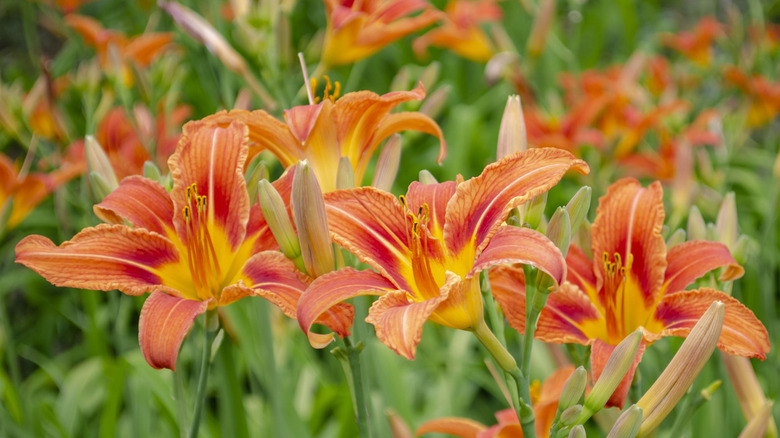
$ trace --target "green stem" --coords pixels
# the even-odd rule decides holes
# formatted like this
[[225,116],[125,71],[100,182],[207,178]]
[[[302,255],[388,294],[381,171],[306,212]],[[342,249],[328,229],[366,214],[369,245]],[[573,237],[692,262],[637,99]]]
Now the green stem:
[[353,394],[353,405],[360,436],[364,438],[371,436],[369,424],[369,411],[365,394],[363,376],[359,358],[359,354],[363,347],[362,343],[353,344],[351,337],[347,336],[344,340],[346,348],[349,367],[351,371]]
[[258,316],[261,335],[263,339],[261,343],[262,353],[265,360],[265,374],[267,386],[269,393],[270,403],[274,424],[274,431],[277,436],[289,436],[287,431],[282,398],[284,395],[281,390],[280,381],[276,368],[275,355],[273,343],[273,334],[270,319],[270,304],[264,300],[258,300],[260,309]]
[[189,436],[191,438],[197,438],[205,401],[206,390],[212,354],[212,344],[218,325],[218,315],[216,310],[208,310],[205,316],[204,333],[204,345],[199,377],[195,401],[195,409],[192,420]]
[[[177,404],[177,413],[180,424],[185,424],[188,422],[187,413],[186,401],[184,393],[184,385],[182,375],[182,373],[174,373],[174,392]],[[187,434],[185,428],[180,428],[180,438],[186,438]]]

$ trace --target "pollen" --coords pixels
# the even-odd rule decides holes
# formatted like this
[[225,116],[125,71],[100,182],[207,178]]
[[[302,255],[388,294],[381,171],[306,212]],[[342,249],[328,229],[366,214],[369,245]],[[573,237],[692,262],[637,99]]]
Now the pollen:
[[329,76],[323,75],[325,83],[322,97],[317,96],[317,90],[319,81],[315,78],[311,78],[311,86],[312,96],[314,96],[314,104],[318,103],[323,100],[328,99],[333,103],[340,96],[341,90],[341,84],[337,81],[331,82]]
[[186,205],[182,208],[182,212],[186,228],[185,227],[186,238],[184,243],[187,250],[188,265],[198,299],[204,300],[218,295],[221,289],[220,285],[222,277],[221,269],[209,228],[208,213],[208,196],[198,194],[197,184],[193,183],[185,191]]
[[624,264],[623,257],[618,253],[614,253],[611,261],[607,252],[602,253],[602,261],[604,269],[604,294],[606,307],[607,333],[611,340],[619,340],[625,337],[627,330],[624,323],[626,320],[625,312],[627,311],[625,290],[627,274],[630,273],[633,261],[633,255],[629,253]]

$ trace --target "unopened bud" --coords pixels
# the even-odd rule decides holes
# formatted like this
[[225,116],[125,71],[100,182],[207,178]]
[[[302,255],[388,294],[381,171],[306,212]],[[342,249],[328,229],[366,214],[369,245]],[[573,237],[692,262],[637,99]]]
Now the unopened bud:
[[568,438],[586,438],[587,436],[583,425],[580,424],[575,426],[569,431]]
[[446,83],[431,93],[420,106],[419,112],[425,114],[434,119],[441,113],[444,108],[452,87]]
[[576,234],[582,224],[585,220],[589,211],[592,194],[592,188],[588,186],[582,186],[566,205],[566,209],[568,212],[571,225],[572,234]]
[[639,434],[643,436],[655,429],[674,407],[685,393],[708,360],[716,346],[722,329],[725,313],[725,306],[720,300],[712,303],[693,328],[667,367],[649,389],[636,404],[643,409],[644,417]]
[[162,177],[160,170],[154,162],[150,161],[145,161],[143,167],[143,175],[147,178],[157,182],[161,183]]
[[731,250],[733,250],[738,234],[738,224],[737,211],[734,192],[729,192],[725,197],[720,207],[716,222],[716,226],[718,234],[718,241],[726,245]]
[[558,207],[548,223],[545,235],[561,250],[563,257],[566,257],[571,240],[571,227],[569,214],[566,208],[562,207]]
[[355,187],[355,174],[350,159],[347,157],[341,157],[339,161],[337,173],[337,189],[347,189]]
[[594,413],[602,409],[630,368],[635,359],[641,343],[642,337],[642,332],[638,330],[630,334],[615,347],[606,364],[598,380],[585,400],[583,411],[578,419],[578,423],[583,423]]
[[273,185],[267,179],[262,179],[257,184],[257,190],[258,202],[264,217],[282,252],[288,258],[294,261],[300,270],[303,266],[300,245],[297,236],[290,220],[288,212],[284,202],[281,196]]
[[578,403],[585,389],[587,381],[587,373],[584,367],[581,366],[574,370],[574,371],[568,379],[560,395],[558,403],[558,409],[563,411],[573,406]]
[[515,152],[527,150],[527,140],[526,129],[520,97],[517,95],[513,95],[508,98],[502,118],[499,130],[497,146],[497,159],[501,159]]
[[249,170],[246,174],[245,177],[250,200],[256,200],[258,195],[258,185],[260,181],[269,179],[268,169],[263,161],[259,158],[250,163]]
[[110,185],[101,175],[96,172],[89,172],[89,178],[90,186],[94,195],[97,200],[102,200],[112,192],[113,190]]
[[92,135],[87,135],[84,143],[87,165],[87,169],[90,174],[95,173],[101,177],[103,186],[100,190],[107,190],[109,191],[97,199],[101,199],[119,186],[118,181],[113,168],[107,155],[101,146]]
[[389,90],[392,91],[403,91],[408,90],[411,82],[411,75],[407,66],[403,66],[405,67],[401,67],[393,78],[390,83]]
[[396,178],[400,163],[401,155],[401,135],[396,133],[388,139],[379,156],[376,165],[372,182],[372,186],[385,191],[391,191],[393,185]]
[[393,409],[389,408],[385,410],[385,414],[387,417],[390,428],[392,438],[412,438],[414,435],[409,427],[405,421],[393,410]]
[[424,169],[419,172],[419,180],[422,184],[426,185],[431,184],[437,184],[438,182],[436,178],[426,169]]
[[585,219],[581,225],[578,231],[573,234],[573,242],[580,248],[592,248],[591,224]]
[[432,89],[436,83],[438,79],[440,71],[440,65],[437,61],[433,61],[426,67],[423,70],[420,74],[418,80],[427,89]]
[[749,236],[745,235],[740,235],[731,251],[731,253],[735,260],[741,265],[746,265],[750,257],[753,250],[753,240]]
[[760,438],[764,437],[772,419],[772,411],[773,401],[767,401],[758,411],[754,417],[750,420],[739,436],[739,438]]
[[606,438],[635,438],[641,426],[643,415],[643,409],[635,405],[632,405],[621,414],[616,421]]
[[334,266],[333,250],[329,235],[324,201],[320,187],[316,177],[306,161],[298,162],[293,179],[292,195],[291,199],[295,225],[298,231],[301,253],[307,273],[315,278],[333,270]]
[[567,408],[562,411],[559,421],[562,425],[566,426],[570,426],[575,424],[581,413],[582,409],[582,405],[577,404]]
[[535,197],[523,206],[524,210],[523,221],[532,229],[538,229],[541,222],[546,204],[548,191]]
[[668,249],[678,244],[682,243],[686,241],[686,234],[685,230],[679,228],[674,231],[668,239],[666,243],[667,250]]
[[707,236],[707,226],[702,216],[700,211],[695,205],[690,208],[687,225],[687,232],[689,240],[705,240]]
[[719,241],[718,232],[716,225],[711,223],[708,223],[706,229],[706,240],[711,241]]
[[552,26],[556,10],[556,0],[542,0],[539,4],[532,28],[528,38],[526,47],[528,54],[531,58],[537,58],[543,49],[549,32]]

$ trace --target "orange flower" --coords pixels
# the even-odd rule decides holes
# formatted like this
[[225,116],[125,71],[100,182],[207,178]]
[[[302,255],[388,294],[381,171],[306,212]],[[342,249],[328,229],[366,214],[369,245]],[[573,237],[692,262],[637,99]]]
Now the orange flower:
[[[516,412],[512,409],[505,409],[494,414],[499,424],[489,427],[485,426],[478,422],[464,418],[452,417],[441,418],[424,422],[416,431],[416,437],[428,433],[442,433],[464,438],[520,438],[524,436]],[[536,419],[535,426],[537,436],[542,437],[548,436],[558,407],[558,401],[567,381],[574,371],[574,366],[569,365],[557,370],[545,379],[538,391],[533,391],[531,395],[534,414]]]
[[593,106],[586,104],[584,105],[577,105],[559,119],[543,114],[537,106],[530,106],[524,110],[524,117],[528,142],[532,147],[553,147],[566,150],[575,154],[579,154],[579,148],[585,145],[592,145],[596,147],[602,147],[604,139],[600,132],[591,128],[591,124],[596,115]]
[[[0,154],[0,219],[8,214],[6,224],[0,224],[0,234],[17,226],[41,203],[56,189],[82,172],[84,167],[71,163],[66,163],[58,169],[50,173],[42,173],[38,172],[22,175],[7,156]],[[10,207],[11,211],[7,211]]]
[[[763,358],[770,349],[767,331],[750,310],[723,292],[708,288],[684,290],[695,279],[716,268],[725,267],[720,280],[730,280],[740,277],[744,271],[731,256],[726,246],[718,242],[692,241],[676,245],[667,251],[661,232],[664,216],[662,187],[657,181],[645,189],[635,179],[623,179],[612,185],[601,199],[592,231],[592,262],[578,246],[571,245],[567,258],[570,279],[550,296],[538,322],[536,336],[545,342],[564,343],[573,342],[592,346],[591,360],[594,380],[598,379],[612,350],[626,335],[638,329],[642,330],[645,345],[667,336],[686,336],[713,301],[725,302],[725,320],[718,347],[729,354]],[[502,267],[491,272],[492,289],[505,311],[512,327],[522,332],[525,324],[525,299],[522,269]],[[632,367],[607,404],[621,407],[643,351],[642,347]],[[505,307],[504,302],[516,303]]]
[[440,141],[439,164],[446,155],[446,146],[439,126],[427,115],[416,112],[389,113],[393,108],[403,102],[413,100],[421,100],[426,96],[421,84],[415,90],[391,92],[381,96],[368,91],[351,92],[334,101],[326,97],[318,104],[297,106],[284,112],[285,124],[262,110],[252,111],[236,110],[218,113],[206,119],[223,125],[238,119],[249,126],[249,137],[254,146],[250,151],[250,156],[266,149],[272,152],[285,168],[306,159],[317,177],[323,192],[330,192],[337,188],[339,162],[342,157],[348,157],[355,175],[354,180],[357,185],[361,184],[367,166],[374,152],[383,140],[393,134],[408,129],[418,130],[438,137]]
[[488,62],[496,52],[494,45],[482,29],[483,24],[500,21],[503,13],[494,0],[451,0],[447,5],[445,10],[446,14],[442,16],[443,25],[429,31],[415,40],[413,47],[416,54],[420,57],[424,56],[428,46],[434,46],[446,48],[465,58],[478,62]]
[[705,67],[710,64],[712,56],[712,44],[715,39],[724,35],[724,31],[723,26],[714,18],[709,16],[700,20],[693,31],[685,32],[680,32],[677,34],[664,34],[661,39],[662,43],[667,46],[678,51],[695,63],[700,66]]
[[[126,177],[119,187],[94,208],[97,215],[107,223],[86,229],[58,247],[44,236],[28,236],[16,246],[16,261],[30,267],[57,286],[104,290],[118,289],[131,296],[153,291],[144,304],[139,323],[139,341],[146,360],[152,367],[174,369],[179,347],[196,316],[206,311],[252,295],[264,297],[278,306],[289,316],[294,317],[295,306],[308,281],[287,258],[277,251],[263,251],[276,246],[257,205],[251,208],[243,172],[248,150],[247,128],[238,122],[222,128],[199,121],[186,124],[176,151],[169,161],[174,189],[169,193],[155,181],[138,176]],[[323,323],[337,330],[343,325],[339,315],[332,312]],[[290,176],[284,176],[276,183],[281,191],[289,192]]]
[[[322,61],[325,66],[334,66],[351,63],[370,56],[394,41],[431,24],[440,16],[440,12],[431,7],[426,0],[365,0],[361,1],[343,0],[325,0],[328,21],[326,30]],[[408,15],[421,10],[420,14],[411,17]]]
[[749,100],[749,106],[747,118],[748,126],[755,127],[763,126],[774,118],[780,111],[780,83],[771,83],[764,76],[758,75],[754,75],[750,77],[734,66],[730,66],[725,69],[724,73],[725,79],[738,87],[746,96]]
[[566,171],[573,168],[583,173],[588,171],[587,165],[567,152],[555,149],[535,149],[516,153],[486,167],[480,176],[464,181],[430,184],[412,183],[406,195],[399,200],[389,193],[370,187],[336,191],[325,195],[329,228],[333,240],[356,255],[359,260],[378,271],[356,271],[349,268],[323,275],[314,281],[297,306],[299,322],[314,347],[323,348],[334,336],[311,333],[311,326],[321,314],[335,304],[357,295],[381,295],[371,308],[366,321],[372,323],[380,340],[405,358],[412,359],[421,336],[423,325],[428,319],[451,328],[469,330],[485,328],[478,273],[496,264],[523,263],[537,266],[559,282],[566,276],[560,251],[542,234],[530,229],[501,225],[511,210],[554,186]]

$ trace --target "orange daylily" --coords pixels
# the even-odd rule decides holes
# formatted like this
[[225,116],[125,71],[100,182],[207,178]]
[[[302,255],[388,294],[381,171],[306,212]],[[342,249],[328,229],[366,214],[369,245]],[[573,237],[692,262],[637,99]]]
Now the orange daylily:
[[[136,123],[131,123],[124,108],[115,108],[109,111],[100,123],[95,134],[96,139],[101,146],[105,150],[118,179],[133,175],[143,174],[143,166],[146,161],[151,161],[161,168],[165,168],[166,161],[175,150],[180,134],[172,132],[171,126],[180,126],[189,116],[191,109],[187,106],[180,106],[174,109],[168,118],[163,114],[158,115],[157,120],[153,119],[148,109],[140,105],[135,107],[134,115]],[[83,148],[83,140],[75,141],[74,146]],[[148,148],[154,143],[155,153],[153,157]]]
[[528,143],[534,147],[554,147],[566,150],[578,155],[580,147],[591,144],[596,147],[602,147],[604,139],[600,132],[590,127],[596,113],[591,105],[578,105],[559,119],[545,114],[536,106],[530,106],[523,111]]
[[723,25],[714,18],[709,16],[700,20],[692,31],[675,34],[664,34],[661,40],[663,44],[678,51],[695,63],[700,66],[705,67],[710,64],[712,56],[712,44],[714,40],[724,34]]
[[[105,28],[96,20],[90,17],[74,14],[67,14],[65,18],[66,23],[79,33],[88,45],[92,46],[97,52],[101,64],[104,68],[112,64],[111,50],[115,50],[120,62],[132,62],[141,67],[147,67],[156,56],[172,43],[172,32],[147,32],[141,35],[129,38],[120,32]],[[127,65],[122,65],[122,74],[125,81],[130,84],[132,80],[132,73]]]
[[[55,190],[73,178],[82,173],[83,167],[77,164],[66,162],[59,168],[49,173],[36,172],[24,175],[20,173],[10,158],[0,153],[0,220],[7,214],[7,220],[4,224],[0,224],[0,234],[20,224],[30,213],[36,207],[41,203]],[[10,208],[10,213],[6,210]]]
[[[129,296],[152,292],[144,304],[139,323],[139,342],[146,360],[152,367],[174,369],[179,347],[197,315],[247,296],[262,296],[277,305],[289,316],[294,317],[295,306],[308,281],[281,252],[269,250],[277,247],[257,205],[251,207],[243,172],[248,150],[247,127],[237,122],[224,128],[198,121],[186,124],[176,150],[169,160],[174,189],[169,193],[158,183],[140,176],[125,177],[119,187],[94,208],[97,215],[107,223],[86,229],[58,247],[44,236],[28,236],[16,245],[16,261],[29,267],[57,286],[104,290],[118,289]],[[332,312],[321,321],[337,331],[345,324],[338,318],[351,317],[351,308],[341,308],[346,317]],[[292,177],[285,175],[276,183],[279,190],[289,192]]]
[[284,112],[285,124],[262,110],[253,111],[237,110],[220,112],[206,119],[221,124],[227,124],[234,120],[239,120],[249,126],[249,136],[253,146],[250,150],[250,155],[266,149],[272,152],[285,168],[305,159],[314,171],[323,192],[336,190],[340,158],[347,157],[352,165],[356,185],[361,184],[367,166],[374,152],[383,140],[395,133],[408,129],[418,130],[439,137],[440,149],[437,162],[441,163],[446,155],[446,145],[440,127],[427,115],[417,112],[389,113],[393,108],[403,102],[414,100],[422,100],[425,96],[425,91],[421,84],[413,90],[391,92],[381,96],[369,91],[351,92],[336,100],[326,98],[317,104],[297,106]]
[[[345,0],[324,0],[328,19],[323,50],[322,63],[326,66],[334,66],[351,63],[370,56],[394,41],[431,24],[440,16],[440,12],[436,10],[425,0],[365,0],[361,1]],[[423,11],[416,16],[408,16],[416,11]]]
[[565,151],[548,148],[518,152],[486,167],[482,174],[467,181],[460,180],[434,184],[411,183],[406,195],[399,200],[389,193],[370,187],[336,191],[325,195],[329,228],[333,241],[355,254],[359,260],[377,270],[359,272],[349,268],[326,274],[315,280],[298,303],[298,320],[313,346],[323,348],[334,336],[311,333],[311,326],[321,314],[335,304],[357,295],[381,295],[371,308],[366,321],[372,323],[380,340],[405,358],[413,359],[424,323],[428,319],[454,329],[478,330],[484,322],[478,273],[494,265],[506,263],[524,263],[536,266],[559,282],[566,278],[561,254],[552,242],[540,233],[529,229],[502,225],[511,209],[554,187],[568,169],[588,172],[587,164]]
[[[766,329],[750,310],[725,293],[709,288],[684,290],[695,279],[716,268],[725,267],[720,279],[725,281],[740,277],[744,271],[733,258],[726,246],[718,242],[692,241],[676,245],[667,251],[661,232],[664,218],[663,191],[658,181],[643,189],[635,179],[625,178],[613,184],[600,202],[592,229],[592,261],[575,244],[570,247],[567,258],[569,279],[550,297],[540,316],[535,336],[545,342],[562,343],[572,342],[592,346],[591,360],[594,380],[598,379],[614,347],[628,334],[638,329],[643,331],[644,346],[666,336],[686,336],[713,301],[722,301],[726,305],[724,326],[717,346],[721,350],[734,355],[764,358],[770,347]],[[514,307],[503,306],[511,325],[522,333],[525,327],[525,302],[522,269],[501,267],[491,272],[491,286],[498,301],[516,303]],[[644,350],[642,346],[632,367],[607,404],[622,407],[636,367]]]
[[780,83],[770,83],[765,76],[757,75],[749,76],[733,66],[730,66],[725,69],[724,73],[725,79],[738,87],[748,98],[750,102],[747,118],[747,124],[752,127],[756,127],[763,126],[774,118],[780,111]]
[[[442,433],[464,438],[523,438],[522,428],[514,409],[505,409],[494,414],[499,424],[489,427],[470,419],[454,417],[449,417],[430,420],[422,424],[416,431],[416,437],[428,433]],[[558,407],[558,402],[565,385],[575,369],[571,364],[557,370],[547,377],[540,387],[532,385],[531,390],[531,400],[534,413],[536,435],[540,437],[548,436]]]
[[420,57],[424,56],[428,46],[434,46],[446,48],[465,58],[478,62],[488,62],[496,52],[496,48],[481,26],[485,23],[501,21],[502,11],[495,2],[495,0],[452,0],[446,6],[445,13],[442,17],[443,25],[431,30],[415,40],[413,47],[416,54]]

